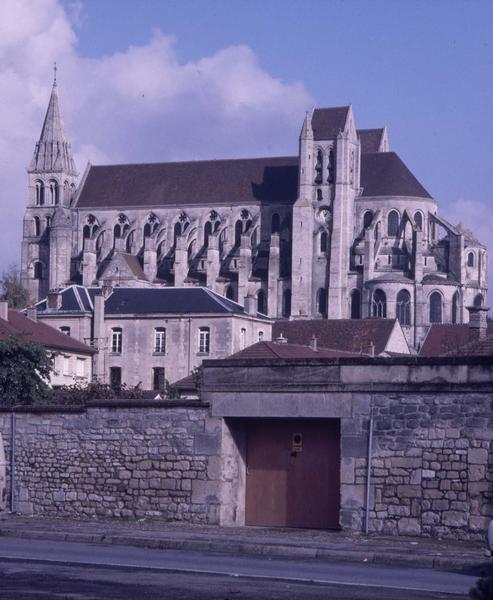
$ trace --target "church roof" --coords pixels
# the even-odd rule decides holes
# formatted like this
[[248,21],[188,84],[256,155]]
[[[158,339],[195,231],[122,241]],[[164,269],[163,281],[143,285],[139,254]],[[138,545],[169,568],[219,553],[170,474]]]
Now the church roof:
[[309,346],[305,345],[286,343],[281,343],[273,341],[260,341],[228,357],[227,360],[262,359],[297,359],[354,357],[361,356],[361,352],[350,352],[337,349],[319,348],[316,350]]
[[[462,354],[471,341],[471,332],[468,324],[431,324],[419,353],[419,356],[429,357],[447,355],[451,355],[455,353]],[[488,355],[491,352],[488,350],[493,334],[493,323],[489,322],[487,326],[487,342],[478,345],[478,349],[474,343],[474,349],[475,353],[487,350]]]
[[[100,166],[91,166],[80,193],[77,203],[78,208],[112,208],[157,206],[216,205],[243,205],[255,203],[292,203],[296,200],[298,191],[298,157],[281,157],[161,163],[152,163]],[[379,152],[374,154],[363,154],[361,158],[361,185],[364,196],[410,196],[431,198],[429,194],[394,152]]]
[[358,129],[357,134],[360,140],[361,146],[361,154],[375,153],[380,151],[382,140],[385,130],[384,128],[379,128],[377,129]]
[[54,82],[51,94],[40,137],[36,145],[33,157],[28,171],[35,172],[63,172],[70,175],[77,175],[76,169],[69,140],[66,134],[59,104],[58,91],[56,83]]
[[311,122],[314,140],[327,140],[335,137],[346,128],[345,127],[350,106],[345,106],[341,107],[319,108],[314,110]]
[[378,152],[376,153],[362,155],[361,160],[361,186],[363,190],[362,196],[366,197],[371,196],[404,196],[426,198],[432,198],[427,191],[420,183],[396,153],[392,152]]
[[154,206],[198,204],[242,204],[271,202],[276,203],[293,203],[297,196],[298,174],[298,157],[276,157],[272,158],[236,159],[203,161],[99,166],[91,166],[76,205],[81,208],[90,207]]

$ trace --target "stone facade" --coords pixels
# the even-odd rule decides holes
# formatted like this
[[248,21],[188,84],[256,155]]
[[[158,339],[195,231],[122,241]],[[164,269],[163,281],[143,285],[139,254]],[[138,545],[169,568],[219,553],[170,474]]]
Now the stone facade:
[[154,286],[205,286],[242,303],[247,295],[256,296],[259,311],[275,318],[338,318],[374,316],[399,317],[410,344],[418,348],[430,322],[467,323],[467,306],[484,301],[487,286],[487,252],[469,231],[451,225],[438,215],[438,205],[389,146],[387,130],[357,130],[351,106],[316,110],[305,117],[300,137],[299,157],[100,167],[88,167],[77,189],[75,169],[58,107],[58,91],[54,86],[43,130],[29,169],[28,205],[25,213],[22,253],[22,277],[34,300],[45,296],[49,290],[73,282],[89,286],[108,279],[123,285]]
[[[219,519],[219,500],[221,425],[220,419],[210,419],[204,406],[157,405],[132,408],[120,408],[93,408],[77,411],[17,413],[15,418],[16,444],[16,482],[17,510],[21,513],[47,516],[144,518],[157,517],[167,520],[201,523],[217,523]],[[10,451],[11,415],[0,412],[0,429],[8,456]]]

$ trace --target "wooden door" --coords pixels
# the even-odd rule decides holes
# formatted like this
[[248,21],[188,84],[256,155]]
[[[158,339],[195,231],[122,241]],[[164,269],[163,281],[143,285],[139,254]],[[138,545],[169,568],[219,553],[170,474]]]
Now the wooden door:
[[251,420],[247,426],[246,525],[315,528],[339,528],[340,488],[340,437],[339,420],[284,419],[280,420]]

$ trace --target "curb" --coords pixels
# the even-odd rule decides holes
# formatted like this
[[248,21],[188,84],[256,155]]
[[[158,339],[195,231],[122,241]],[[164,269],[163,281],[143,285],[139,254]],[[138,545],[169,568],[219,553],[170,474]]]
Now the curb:
[[44,531],[28,532],[9,529],[0,529],[0,537],[9,537],[27,539],[61,541],[77,543],[116,545],[165,550],[179,550],[201,552],[209,552],[285,558],[306,558],[344,562],[356,562],[370,564],[394,566],[410,566],[422,568],[449,569],[463,569],[478,568],[492,564],[480,558],[465,557],[461,558],[450,556],[396,554],[395,552],[372,550],[364,551],[330,548],[323,548],[282,543],[265,543],[236,540],[179,539],[168,537],[136,537],[125,535],[113,535]]

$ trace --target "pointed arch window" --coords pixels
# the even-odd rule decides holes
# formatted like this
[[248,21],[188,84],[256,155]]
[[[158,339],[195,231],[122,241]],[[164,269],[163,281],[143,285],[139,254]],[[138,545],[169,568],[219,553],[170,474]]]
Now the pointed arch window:
[[328,174],[328,183],[334,183],[335,181],[335,154],[333,149],[331,149],[329,153]]
[[46,216],[45,220],[46,228],[46,230],[47,228],[48,230],[51,225],[51,218],[50,216]]
[[89,239],[91,235],[91,229],[89,225],[85,225],[83,228],[83,239]]
[[265,293],[263,290],[259,290],[257,294],[257,312],[264,314],[266,314],[266,301]]
[[470,267],[474,267],[475,259],[474,254],[473,252],[469,252],[467,256],[467,266]]
[[315,174],[315,183],[317,184],[321,184],[323,180],[323,155],[322,150],[318,149],[316,157]]
[[457,324],[458,323],[459,315],[459,293],[455,292],[452,299],[452,316],[451,314],[453,324]]
[[146,223],[143,231],[144,238],[147,238],[151,236],[151,225],[150,223]]
[[34,235],[36,236],[40,236],[41,232],[40,219],[38,216],[35,216],[34,219]]
[[212,225],[211,221],[207,221],[204,227],[204,247],[208,247],[209,242],[209,238],[212,233]]
[[320,244],[319,248],[321,254],[326,254],[328,249],[328,235],[326,231],[322,231],[320,235]]
[[396,304],[396,317],[399,321],[402,326],[407,326],[411,325],[411,298],[410,294],[408,290],[403,289],[399,291],[397,295]]
[[271,233],[280,233],[280,229],[281,221],[280,217],[278,213],[274,213],[272,216],[271,223]]
[[35,201],[36,205],[40,206],[44,205],[44,186],[43,182],[38,180],[35,184]]
[[327,316],[327,294],[325,289],[320,287],[317,293],[317,310],[320,315],[324,318],[328,317]]
[[414,215],[414,220],[416,227],[418,231],[422,231],[423,225],[423,218],[421,212],[417,211]]
[[283,296],[282,310],[283,316],[284,317],[288,318],[291,314],[291,291],[292,290],[288,289],[284,291]]
[[482,294],[477,294],[474,299],[473,303],[474,307],[482,307],[484,302],[484,299]]
[[241,236],[243,232],[243,223],[241,220],[237,220],[235,224],[235,247],[239,247],[241,243]]
[[429,311],[430,323],[442,323],[442,296],[437,290],[430,295],[429,302]]
[[363,228],[366,229],[371,225],[373,218],[373,212],[370,210],[369,210],[365,212],[363,218]]
[[50,180],[49,183],[50,200],[50,204],[55,205],[59,204],[59,189],[58,182],[55,180]]
[[359,290],[355,289],[351,293],[351,305],[350,309],[351,319],[361,319],[361,295]]
[[398,235],[399,227],[399,222],[400,220],[398,212],[393,210],[388,213],[387,222],[387,230],[388,236],[394,237]]
[[36,261],[34,264],[33,270],[34,274],[34,279],[37,280],[42,280],[43,278],[43,265],[40,261]]
[[376,289],[373,295],[372,308],[372,316],[380,318],[386,318],[387,314],[386,299],[386,295],[382,289]]

